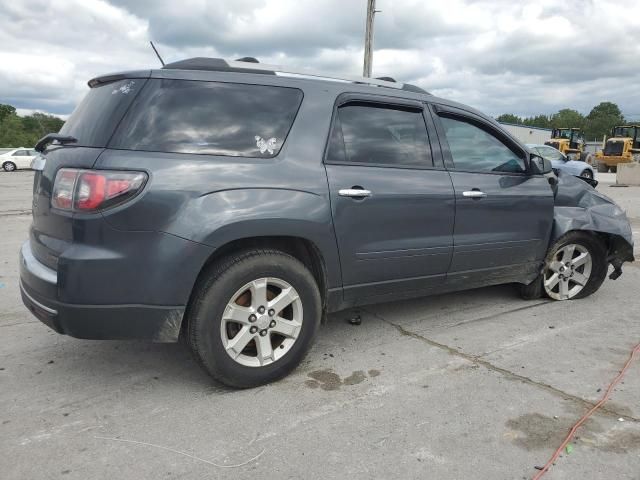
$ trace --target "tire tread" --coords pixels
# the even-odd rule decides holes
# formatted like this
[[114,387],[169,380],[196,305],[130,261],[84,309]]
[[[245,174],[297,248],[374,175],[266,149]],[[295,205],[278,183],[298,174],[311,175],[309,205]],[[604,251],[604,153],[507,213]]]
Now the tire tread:
[[[205,320],[198,317],[198,312],[203,304],[208,291],[218,283],[225,281],[225,274],[244,263],[257,257],[276,257],[293,263],[307,273],[315,288],[314,294],[318,305],[320,305],[320,296],[316,283],[311,274],[301,261],[289,254],[275,249],[249,249],[232,253],[217,260],[208,267],[199,278],[194,289],[195,293],[191,301],[186,318],[187,322],[186,339],[195,360],[202,367],[217,381],[236,388],[249,388],[259,385],[253,381],[248,383],[234,376],[229,376],[213,363],[207,360],[207,356],[201,341],[198,327],[200,322]],[[319,318],[318,318],[310,340],[312,341],[319,325]],[[267,382],[274,380],[284,375],[277,374]],[[312,322],[315,319],[304,319]],[[284,374],[289,373],[287,369]]]

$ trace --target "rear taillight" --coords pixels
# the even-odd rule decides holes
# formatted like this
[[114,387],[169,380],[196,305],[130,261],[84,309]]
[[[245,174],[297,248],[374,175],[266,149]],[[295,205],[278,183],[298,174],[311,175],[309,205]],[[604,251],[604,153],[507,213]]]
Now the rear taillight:
[[52,207],[64,210],[85,212],[105,209],[119,205],[132,198],[142,189],[148,177],[145,172],[83,170],[67,168],[62,168],[56,174],[51,201]]

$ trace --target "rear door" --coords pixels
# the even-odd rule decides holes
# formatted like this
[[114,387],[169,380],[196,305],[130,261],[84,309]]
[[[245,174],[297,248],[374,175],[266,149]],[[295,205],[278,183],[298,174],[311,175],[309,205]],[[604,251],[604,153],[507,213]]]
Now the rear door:
[[553,221],[553,194],[547,179],[542,175],[530,173],[528,169],[528,153],[499,128],[477,115],[451,107],[435,106],[434,117],[445,161],[454,186],[456,201],[456,218],[454,232],[454,252],[448,278],[449,283],[460,283],[467,286],[508,282],[526,278],[537,269],[546,252]]
[[451,259],[454,212],[453,188],[447,171],[433,160],[422,104],[383,97],[345,95],[338,99],[325,160],[331,198],[333,219],[341,260],[345,299],[353,301],[373,296],[403,293],[410,296],[417,291],[428,290],[443,282]]

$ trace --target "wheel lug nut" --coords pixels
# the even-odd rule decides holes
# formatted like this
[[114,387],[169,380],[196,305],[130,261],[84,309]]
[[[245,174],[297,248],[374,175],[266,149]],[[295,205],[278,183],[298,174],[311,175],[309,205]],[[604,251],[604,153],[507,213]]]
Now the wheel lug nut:
[[250,329],[250,333],[253,334],[255,334],[257,332],[258,328],[256,326],[252,326]]
[[272,328],[276,326],[276,321],[274,320],[273,319],[270,323],[270,328]]
[[269,309],[268,313],[269,315],[269,316],[273,317],[275,314],[275,310],[273,309]]
[[265,310],[265,307],[264,306],[260,306],[258,309],[258,313],[263,314],[264,314]]
[[249,317],[249,321],[253,323],[253,321],[254,323],[257,319],[256,315],[252,314]]
[[261,330],[260,332],[260,336],[264,336],[263,337],[267,335],[267,330],[265,329],[266,330]]

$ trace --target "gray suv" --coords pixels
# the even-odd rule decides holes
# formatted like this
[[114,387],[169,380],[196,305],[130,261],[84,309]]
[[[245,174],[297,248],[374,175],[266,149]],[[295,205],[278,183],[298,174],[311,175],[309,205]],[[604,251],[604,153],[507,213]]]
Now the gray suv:
[[598,290],[611,263],[616,278],[623,262],[633,260],[631,230],[622,210],[582,180],[552,174],[549,163],[531,153],[490,118],[470,108],[389,79],[341,79],[289,72],[252,62],[197,58],[169,64],[158,70],[133,71],[95,78],[89,82],[90,90],[59,133],[46,136],[36,145],[40,155],[34,160],[33,223],[20,255],[22,300],[35,316],[59,333],[87,339],[143,339],[169,343],[185,337],[198,360],[215,379],[234,387],[251,387],[278,379],[294,369],[309,349],[323,317],[330,312],[366,304],[505,283],[518,283],[527,299],[544,295],[560,300],[585,297]]

